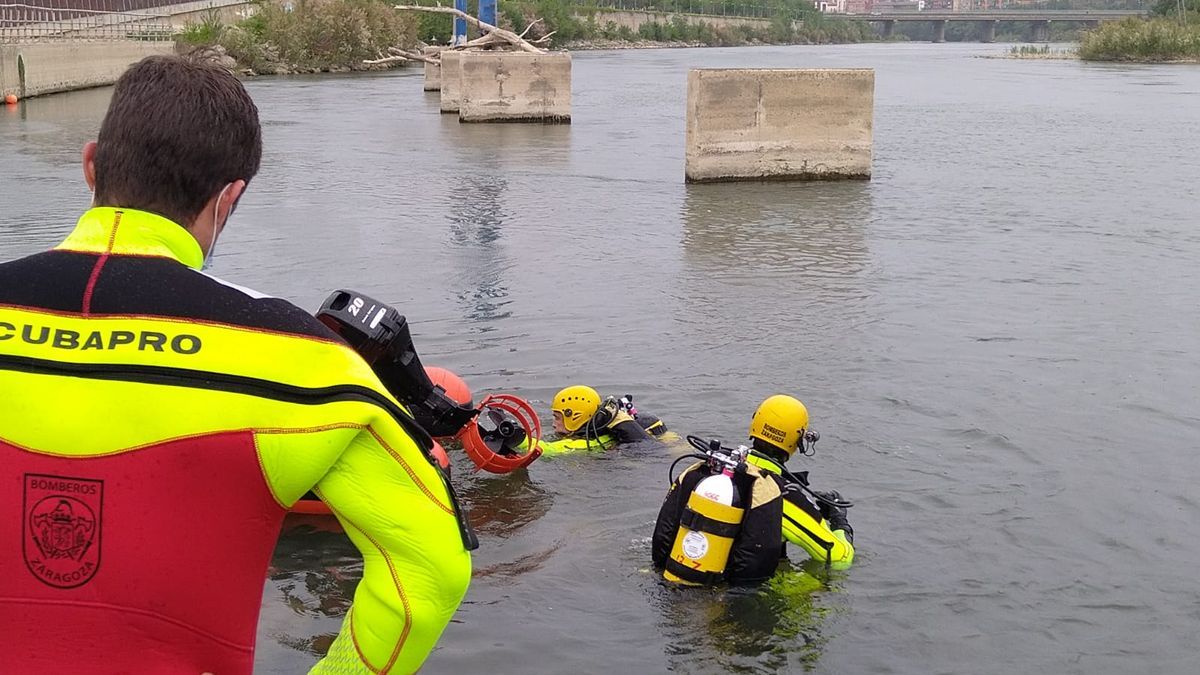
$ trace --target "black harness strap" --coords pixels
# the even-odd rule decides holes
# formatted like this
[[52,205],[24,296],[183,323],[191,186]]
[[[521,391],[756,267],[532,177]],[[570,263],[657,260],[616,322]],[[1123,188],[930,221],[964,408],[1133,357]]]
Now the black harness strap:
[[672,574],[685,581],[697,584],[708,585],[719,583],[724,580],[724,574],[719,572],[705,572],[688,567],[678,562],[673,558],[669,558],[666,562],[665,569]]
[[735,524],[719,521],[699,513],[689,508],[685,508],[680,520],[680,524],[690,530],[703,532],[731,539],[736,537],[741,528],[740,523]]

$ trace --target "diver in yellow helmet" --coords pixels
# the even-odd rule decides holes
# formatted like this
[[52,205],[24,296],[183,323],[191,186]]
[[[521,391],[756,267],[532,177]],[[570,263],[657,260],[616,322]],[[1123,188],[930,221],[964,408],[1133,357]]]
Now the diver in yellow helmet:
[[[809,488],[807,472],[792,473],[783,466],[798,449],[809,455],[819,435],[809,427],[809,414],[803,403],[791,396],[777,395],[764,400],[755,413],[749,428],[752,447],[724,448],[718,440],[706,441],[690,435],[687,441],[701,453],[682,456],[675,463],[690,457],[702,459],[675,477],[659,511],[651,541],[651,560],[668,581],[689,585],[758,583],[770,578],[786,554],[786,541],[802,547],[813,559],[835,569],[848,568],[853,559],[853,532],[846,519],[846,508],[852,505],[835,492],[819,493]],[[733,498],[725,498],[718,487],[706,488],[707,480],[719,478],[726,475]]]
[[558,454],[579,450],[609,448],[616,444],[624,444],[658,439],[668,432],[666,425],[657,417],[637,410],[634,406],[632,396],[602,398],[594,388],[584,385],[572,385],[556,393],[551,403],[554,429],[560,439],[542,442],[543,453]]
[[810,427],[809,412],[800,400],[788,395],[778,394],[765,399],[755,412],[750,423],[748,434],[752,444],[748,461],[764,470],[779,476],[784,495],[783,539],[805,549],[813,559],[827,563],[836,568],[847,568],[853,560],[853,530],[848,522],[846,509],[849,505],[837,491],[819,492],[810,489],[807,471],[793,473],[784,466],[799,450],[801,454],[812,455],[820,435]]

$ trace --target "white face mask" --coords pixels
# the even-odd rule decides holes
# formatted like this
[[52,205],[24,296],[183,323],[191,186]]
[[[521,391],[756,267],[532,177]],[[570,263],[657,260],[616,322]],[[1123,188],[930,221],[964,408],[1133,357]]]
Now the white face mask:
[[[209,246],[201,268],[203,270],[209,270],[212,266],[212,260],[215,254],[215,249],[217,238],[217,233],[219,205],[225,194],[232,184],[227,184],[222,190],[214,207],[214,213],[212,227],[212,234]],[[226,223],[232,212],[232,205],[228,214],[227,212]]]

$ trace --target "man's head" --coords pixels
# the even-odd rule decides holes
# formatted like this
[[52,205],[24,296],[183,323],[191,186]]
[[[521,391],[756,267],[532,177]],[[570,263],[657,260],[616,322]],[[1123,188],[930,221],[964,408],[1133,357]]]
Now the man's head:
[[159,214],[191,230],[206,254],[245,186],[259,170],[262,152],[261,131],[256,106],[234,74],[214,64],[169,56],[153,56],[134,64],[118,80],[97,141],[83,147],[85,177],[94,191],[94,204],[143,210]]
[[779,394],[769,397],[760,404],[751,421],[748,434],[750,438],[754,439],[756,448],[766,447],[778,451],[784,461],[792,456],[802,443],[809,423],[808,411],[802,402],[791,396]]
[[575,385],[563,389],[555,395],[551,407],[555,432],[561,434],[574,434],[590,420],[597,412],[601,404],[600,396],[593,388],[583,385]]

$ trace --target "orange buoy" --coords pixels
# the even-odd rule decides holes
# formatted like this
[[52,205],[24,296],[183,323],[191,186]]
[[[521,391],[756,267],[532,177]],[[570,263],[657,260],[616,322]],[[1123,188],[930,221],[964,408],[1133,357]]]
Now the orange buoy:
[[425,368],[426,373],[434,385],[441,386],[449,398],[460,405],[471,407],[473,395],[465,381],[453,372],[439,367],[430,366]]
[[15,105],[19,101],[18,97],[14,94],[9,93],[5,96],[4,100],[6,104],[11,105]]
[[443,446],[435,439],[430,453],[437,463],[443,470],[448,471],[450,470],[450,461],[447,453]]

